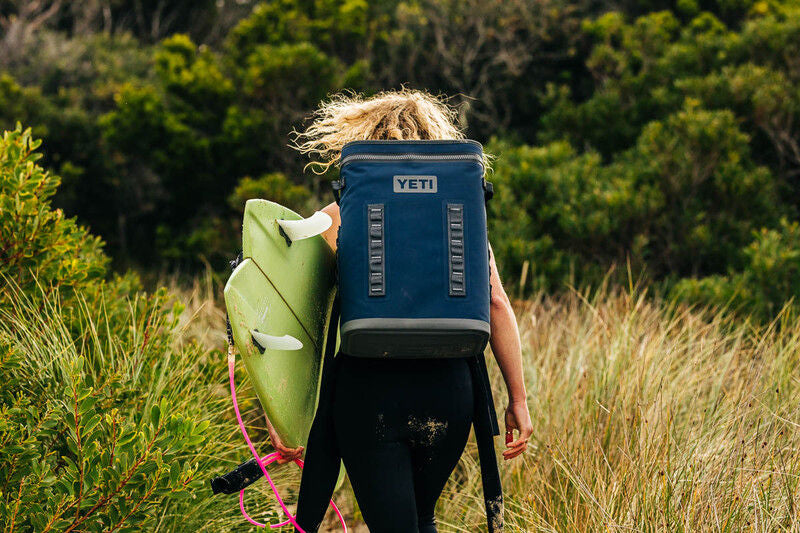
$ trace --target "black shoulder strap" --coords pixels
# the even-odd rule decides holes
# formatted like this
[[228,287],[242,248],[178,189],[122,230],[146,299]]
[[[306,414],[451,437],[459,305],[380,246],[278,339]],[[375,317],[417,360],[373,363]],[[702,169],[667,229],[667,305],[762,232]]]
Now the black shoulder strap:
[[332,404],[335,391],[337,368],[341,363],[342,359],[341,355],[335,356],[339,317],[339,299],[337,294],[333,302],[323,356],[318,405],[310,430],[307,443],[304,468],[297,499],[297,519],[305,531],[317,531],[324,518],[332,497],[340,471],[341,453],[336,443]]
[[340,197],[341,191],[344,187],[344,182],[342,178],[340,178],[331,182],[332,191],[337,205],[341,204],[340,203]]
[[503,529],[503,498],[501,482],[494,445],[493,437],[500,433],[495,412],[484,354],[482,353],[470,359],[470,365],[474,387],[474,402],[473,421],[480,465],[488,530],[489,533],[500,533]]
[[335,294],[329,320],[328,329],[325,344],[322,365],[322,374],[320,382],[319,400],[317,409],[327,409],[333,401],[327,401],[323,404],[323,399],[333,400],[328,398],[331,386],[332,372],[336,349],[336,343],[339,325],[340,309],[340,299],[337,287]]

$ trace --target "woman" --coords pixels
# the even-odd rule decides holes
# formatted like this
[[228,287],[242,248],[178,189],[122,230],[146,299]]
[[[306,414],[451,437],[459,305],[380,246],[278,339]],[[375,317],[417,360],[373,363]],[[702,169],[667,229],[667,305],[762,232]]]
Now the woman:
[[[473,419],[475,376],[465,359],[381,359],[359,358],[338,354],[332,379],[332,406],[321,405],[312,429],[300,492],[297,521],[307,533],[318,530],[342,457],[364,520],[372,533],[409,532],[435,533],[434,506],[465,447]],[[420,91],[402,90],[382,93],[370,98],[341,95],[321,105],[310,128],[298,135],[297,149],[317,159],[310,164],[324,171],[335,164],[345,143],[357,140],[463,139],[463,134],[454,124],[455,112],[440,100]],[[509,401],[505,412],[506,448],[502,455],[507,461],[525,452],[532,427],[526,400],[519,334],[511,305],[501,283],[490,246],[491,296],[491,346],[506,383]],[[340,219],[338,207],[334,202],[323,209],[334,221],[323,236],[335,252]],[[271,441],[285,462],[300,457],[304,448],[287,449],[272,430]]]

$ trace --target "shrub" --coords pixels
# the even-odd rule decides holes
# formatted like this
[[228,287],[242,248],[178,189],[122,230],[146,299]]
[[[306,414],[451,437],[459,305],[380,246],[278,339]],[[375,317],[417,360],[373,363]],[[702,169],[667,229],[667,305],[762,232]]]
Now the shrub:
[[[137,277],[128,274],[105,281],[107,261],[100,240],[49,205],[59,180],[37,165],[39,142],[19,126],[3,135],[0,145],[0,244],[2,248],[0,313],[0,522],[6,531],[153,531],[220,530],[233,520],[238,511],[229,498],[212,499],[205,480],[239,463],[247,453],[232,422],[224,353],[186,338],[180,325],[183,309],[161,288],[151,295],[141,292]],[[250,421],[260,416],[252,392],[243,386],[240,399]],[[272,510],[262,508],[258,514],[274,518]]]
[[771,318],[789,302],[790,307],[797,309],[797,299],[800,294],[800,224],[783,219],[777,229],[763,229],[753,234],[754,240],[741,251],[746,258],[744,269],[727,274],[696,279],[683,279],[672,289],[676,297],[685,301],[721,307],[729,307],[762,320]]
[[[36,162],[42,155],[36,151],[42,141],[32,139],[31,130],[17,125],[15,130],[5,132],[0,140],[0,274],[4,285],[11,279],[27,294],[37,294],[36,285],[40,283],[46,295],[58,288],[64,296],[71,289],[102,280],[109,259],[103,253],[101,239],[91,235],[73,219],[66,218],[61,210],[51,208],[50,202],[59,184],[59,178],[43,170]],[[10,293],[4,290],[0,295],[0,306],[7,304]]]
[[[13,531],[156,531],[219,530],[240,519],[235,503],[229,498],[212,498],[206,479],[231,468],[246,456],[230,412],[230,399],[225,389],[226,369],[224,353],[181,338],[178,320],[183,307],[172,304],[163,290],[149,296],[139,295],[123,302],[130,311],[101,328],[90,306],[80,306],[77,316],[78,329],[65,321],[56,299],[33,299],[12,287],[11,306],[0,312],[0,483],[0,522]],[[254,406],[252,392],[242,386],[242,404],[249,412]],[[116,303],[103,298],[97,303],[101,309]],[[259,515],[275,518],[271,509],[261,509]],[[250,497],[264,498],[254,489]],[[74,297],[84,301],[80,291]],[[246,382],[242,372],[238,382]]]
[[242,179],[228,199],[229,206],[238,212],[243,213],[245,204],[249,199],[262,198],[279,203],[298,212],[302,212],[306,208],[312,194],[305,186],[293,184],[283,173],[275,172],[255,178],[246,177]]
[[0,476],[5,482],[0,501],[0,518],[14,530],[55,531],[114,529],[132,530],[134,524],[142,524],[162,500],[197,487],[196,466],[191,455],[206,438],[202,435],[209,422],[198,424],[180,412],[173,414],[173,404],[167,396],[142,394],[159,387],[159,374],[163,375],[168,361],[153,365],[164,347],[165,336],[155,332],[164,325],[155,314],[159,299],[144,300],[131,317],[130,326],[146,326],[142,331],[131,327],[129,335],[91,337],[92,320],[87,316],[83,338],[72,336],[62,319],[57,305],[47,302],[44,307],[35,304],[17,289],[11,292],[15,299],[11,312],[4,312],[0,329],[0,378],[4,383],[0,398],[2,405]]
[[499,262],[509,276],[518,276],[525,261],[531,265],[535,287],[558,288],[566,281],[580,285],[599,281],[611,265],[630,263],[636,271],[661,281],[687,276],[723,274],[740,267],[746,256],[741,252],[755,229],[774,225],[785,208],[779,201],[774,177],[767,168],[753,163],[747,137],[738,127],[735,116],[729,111],[712,111],[699,108],[696,102],[688,101],[683,110],[645,126],[635,145],[605,164],[597,151],[579,152],[565,139],[541,147],[515,146],[503,141],[492,141],[487,150],[497,155],[493,179],[496,184],[496,199],[490,203],[491,234]]

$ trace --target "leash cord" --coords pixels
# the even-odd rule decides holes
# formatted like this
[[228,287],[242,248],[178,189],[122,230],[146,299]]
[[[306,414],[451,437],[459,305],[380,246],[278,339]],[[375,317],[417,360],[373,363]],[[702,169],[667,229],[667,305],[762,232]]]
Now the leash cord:
[[[287,520],[268,526],[273,529],[291,524],[301,533],[305,533],[287,507],[280,495],[271,477],[267,471],[266,466],[277,460],[281,455],[276,451],[261,458],[248,434],[241,416],[236,394],[234,377],[235,369],[235,350],[233,344],[229,343],[228,352],[228,358],[229,378],[232,401],[239,427],[250,450],[268,482],[283,512],[287,516]],[[239,492],[239,503],[240,509],[245,519],[252,524],[259,527],[267,527],[267,525],[256,521],[247,514],[244,507],[244,488]],[[344,533],[347,533],[347,527],[344,518],[332,499],[330,502],[342,526]],[[302,469],[303,461],[295,458],[294,462]]]

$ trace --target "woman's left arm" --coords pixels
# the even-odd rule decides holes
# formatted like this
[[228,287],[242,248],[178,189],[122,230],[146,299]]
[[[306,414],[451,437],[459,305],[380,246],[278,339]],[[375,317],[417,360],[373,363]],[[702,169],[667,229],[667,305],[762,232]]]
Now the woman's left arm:
[[[496,265],[493,252],[489,245],[490,259],[490,281],[492,289],[490,315],[491,336],[490,341],[491,348],[505,381],[508,390],[509,402],[505,413],[506,435],[506,449],[503,453],[504,459],[509,460],[526,451],[528,440],[532,434],[532,425],[527,400],[523,371],[520,336],[516,319],[509,299],[502,285]],[[517,440],[512,439],[515,428],[519,433]]]
[[321,211],[329,215],[332,220],[332,224],[322,235],[333,251],[336,252],[336,242],[339,228],[341,221],[340,217],[339,206],[335,203],[330,203],[330,204],[321,209]]

